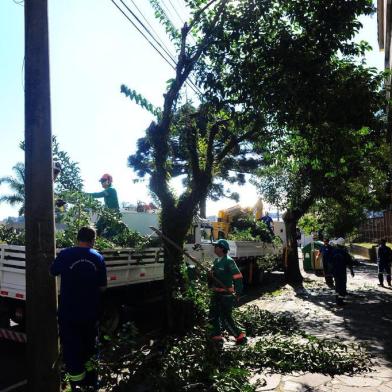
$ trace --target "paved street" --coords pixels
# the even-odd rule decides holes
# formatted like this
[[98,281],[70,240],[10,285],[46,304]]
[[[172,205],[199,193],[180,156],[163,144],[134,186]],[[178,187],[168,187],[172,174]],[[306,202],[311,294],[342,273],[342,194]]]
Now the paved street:
[[[348,276],[348,289],[350,294],[347,300],[347,304],[342,308],[336,307],[334,303],[334,292],[325,286],[323,279],[312,274],[304,274],[305,278],[304,289],[296,290],[286,285],[281,286],[276,295],[270,296],[266,295],[248,303],[256,304],[262,308],[274,312],[286,311],[293,314],[303,329],[309,333],[319,337],[338,338],[346,342],[355,342],[364,346],[373,354],[372,371],[353,376],[347,375],[332,377],[323,374],[301,373],[286,375],[264,373],[254,378],[263,378],[267,383],[257,391],[303,392],[307,391],[318,392],[392,392],[392,289],[377,287],[377,267],[373,264],[363,263],[355,269],[357,275],[353,278]],[[276,277],[269,280],[272,285],[280,281]]]

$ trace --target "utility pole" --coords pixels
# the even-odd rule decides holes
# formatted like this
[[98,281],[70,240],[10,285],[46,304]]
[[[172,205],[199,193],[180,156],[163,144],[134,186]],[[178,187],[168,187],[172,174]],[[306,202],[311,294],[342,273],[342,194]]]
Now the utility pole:
[[26,264],[26,309],[28,392],[58,392],[60,388],[59,372],[56,365],[58,357],[58,340],[56,316],[57,301],[56,284],[54,278],[49,275],[49,267],[55,255],[53,189],[52,172],[52,147],[50,97],[49,56],[47,0],[24,0],[25,14],[25,171],[25,190]]

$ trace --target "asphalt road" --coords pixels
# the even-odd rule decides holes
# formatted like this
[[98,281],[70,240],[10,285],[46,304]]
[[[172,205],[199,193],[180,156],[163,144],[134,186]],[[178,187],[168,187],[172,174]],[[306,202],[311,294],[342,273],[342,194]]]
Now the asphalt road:
[[26,362],[25,358],[26,350],[26,345],[22,343],[18,343],[6,340],[0,339],[0,392],[21,392],[26,390],[25,386],[21,385],[26,379]]

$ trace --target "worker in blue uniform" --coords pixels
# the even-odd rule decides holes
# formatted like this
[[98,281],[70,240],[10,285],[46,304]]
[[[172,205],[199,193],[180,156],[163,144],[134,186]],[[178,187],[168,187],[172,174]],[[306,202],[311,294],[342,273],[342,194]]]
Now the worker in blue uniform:
[[261,219],[262,222],[265,223],[271,235],[274,236],[274,226],[273,219],[270,217],[268,212],[266,212],[264,216]]
[[388,286],[391,286],[391,268],[392,256],[392,252],[391,248],[386,245],[386,239],[381,239],[377,254],[378,269],[378,273],[379,285],[384,288],[384,281],[383,274],[386,274],[386,278]]
[[100,307],[101,293],[105,290],[107,283],[106,269],[103,256],[93,249],[96,236],[95,231],[88,227],[83,227],[79,230],[77,238],[79,245],[62,250],[51,266],[52,275],[61,277],[60,296],[58,310],[58,319],[60,340],[63,351],[63,357],[67,373],[67,377],[71,385],[72,392],[82,390],[97,391],[97,372],[91,361],[96,354],[96,341],[98,334],[98,322]]
[[320,247],[320,248],[317,255],[317,260],[322,259],[324,276],[327,286],[331,288],[334,288],[333,272],[333,265],[332,260],[333,248],[330,244],[329,241],[330,242],[328,238],[324,238],[323,242],[325,243]]
[[332,254],[333,276],[335,282],[336,300],[336,304],[340,306],[344,305],[344,299],[347,294],[347,269],[349,269],[351,273],[352,277],[354,277],[353,265],[353,261],[351,257],[345,247],[345,242],[343,238],[338,238],[335,242],[335,247]]
[[238,267],[233,259],[228,256],[229,244],[225,239],[219,239],[214,245],[214,252],[217,257],[214,261],[210,275],[217,280],[211,279],[211,288],[212,292],[209,315],[209,320],[212,328],[211,333],[211,337],[214,342],[218,344],[223,345],[224,340],[222,334],[223,330],[225,329],[236,338],[236,344],[242,344],[246,343],[246,336],[244,330],[237,324],[232,315],[232,311],[236,301],[236,295],[237,297],[241,294],[243,287],[243,277]]

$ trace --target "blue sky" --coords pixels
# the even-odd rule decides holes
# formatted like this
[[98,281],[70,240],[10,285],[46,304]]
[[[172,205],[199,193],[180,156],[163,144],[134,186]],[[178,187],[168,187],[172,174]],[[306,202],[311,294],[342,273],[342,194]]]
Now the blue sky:
[[[146,184],[133,184],[134,174],[127,166],[127,157],[135,151],[137,139],[144,135],[144,131],[153,118],[119,92],[121,84],[125,84],[141,93],[157,106],[161,106],[166,81],[173,76],[173,71],[146,42],[109,0],[50,0],[49,7],[52,118],[52,131],[57,137],[63,150],[67,151],[73,160],[79,162],[86,192],[100,190],[98,180],[103,173],[107,172],[113,175],[116,188],[121,202],[150,201]],[[25,158],[17,145],[24,137],[23,59],[24,55],[24,7],[11,0],[0,0],[0,127],[0,176],[12,175],[12,166]],[[374,49],[367,57],[368,64],[383,69],[383,54],[378,51],[377,40],[376,17],[362,19],[364,28],[357,38],[367,40]],[[241,194],[241,205],[252,205],[256,202],[257,196],[255,189],[249,185],[238,189],[232,188]],[[138,5],[155,29],[164,37],[163,31],[154,19],[152,11],[146,0],[132,0]],[[233,205],[233,201],[223,200],[219,203],[208,203],[208,214],[215,214],[218,209]],[[15,214],[15,210],[4,204],[0,204],[0,219]],[[186,16],[182,0],[171,0],[184,20]],[[180,23],[176,14],[171,9],[173,22]],[[7,193],[6,186],[0,186],[0,193]],[[164,4],[170,7],[170,3],[166,0]]]

